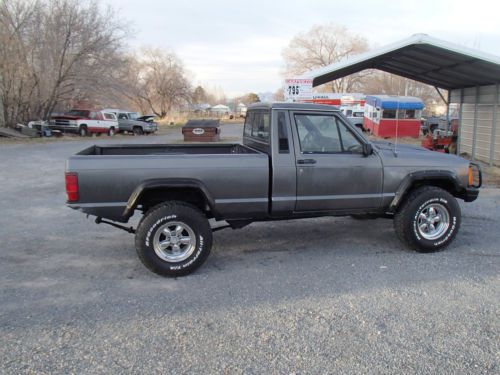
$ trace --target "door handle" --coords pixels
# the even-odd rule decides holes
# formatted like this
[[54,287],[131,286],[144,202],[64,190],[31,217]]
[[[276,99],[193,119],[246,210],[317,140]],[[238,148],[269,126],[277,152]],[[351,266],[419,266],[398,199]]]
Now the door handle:
[[307,164],[316,164],[316,160],[314,159],[301,159],[297,160],[297,163],[302,165]]

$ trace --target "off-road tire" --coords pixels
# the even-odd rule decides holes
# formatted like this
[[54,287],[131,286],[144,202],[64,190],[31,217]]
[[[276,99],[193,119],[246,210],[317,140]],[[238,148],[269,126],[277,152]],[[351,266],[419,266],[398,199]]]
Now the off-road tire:
[[[449,245],[454,239],[459,230],[461,222],[461,212],[460,207],[456,199],[449,193],[445,190],[434,186],[424,186],[411,191],[402,204],[394,216],[394,225],[395,231],[399,239],[410,248],[422,253],[435,252],[443,249]],[[431,240],[424,238],[417,228],[419,215],[424,211],[429,204],[438,204],[444,207],[448,211],[449,219],[449,226],[438,238]]]
[[[142,263],[150,270],[155,273],[160,275],[173,277],[186,275],[194,271],[203,264],[209,255],[212,245],[212,231],[206,217],[198,208],[186,203],[175,201],[171,201],[152,207],[144,216],[137,228],[135,238],[135,244],[137,253]],[[179,222],[188,226],[194,233],[196,240],[195,248],[192,254],[187,258],[178,262],[171,262],[161,258],[155,251],[154,246],[154,240],[156,232],[164,225],[170,222]]]
[[133,131],[134,135],[143,135],[144,133],[143,129],[141,127],[137,126],[133,128]]

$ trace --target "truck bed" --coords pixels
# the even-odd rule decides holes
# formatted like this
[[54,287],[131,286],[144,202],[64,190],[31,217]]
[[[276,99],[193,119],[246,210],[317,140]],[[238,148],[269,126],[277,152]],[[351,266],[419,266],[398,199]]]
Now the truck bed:
[[226,218],[244,219],[268,215],[269,169],[269,155],[240,144],[168,144],[139,145],[95,145],[87,148],[68,159],[66,171],[78,174],[80,198],[78,202],[74,202],[70,206],[89,214],[118,221],[128,220],[122,216],[129,199],[137,188],[150,181],[162,181],[167,184],[171,181],[189,181],[203,187],[207,192],[215,210]]
[[258,154],[259,152],[241,144],[195,144],[191,145],[181,144],[160,144],[130,144],[128,145],[111,145],[99,146],[95,145],[81,151],[76,155],[178,155],[201,154],[205,155],[236,154]]

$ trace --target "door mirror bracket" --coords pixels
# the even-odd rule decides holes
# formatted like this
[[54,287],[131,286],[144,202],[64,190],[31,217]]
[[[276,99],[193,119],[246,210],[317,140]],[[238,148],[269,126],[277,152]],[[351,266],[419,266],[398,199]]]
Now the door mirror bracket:
[[363,154],[364,156],[368,156],[372,154],[373,152],[373,148],[372,144],[368,143],[364,143],[363,146]]

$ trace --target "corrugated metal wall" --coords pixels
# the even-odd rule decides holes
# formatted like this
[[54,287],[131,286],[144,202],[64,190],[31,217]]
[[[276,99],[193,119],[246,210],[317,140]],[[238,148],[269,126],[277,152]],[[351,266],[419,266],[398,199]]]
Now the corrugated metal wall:
[[473,160],[476,159],[492,164],[500,165],[500,99],[499,85],[482,86],[455,90],[450,91],[450,103],[457,104],[460,118],[458,149],[459,153],[466,153],[471,156]]

